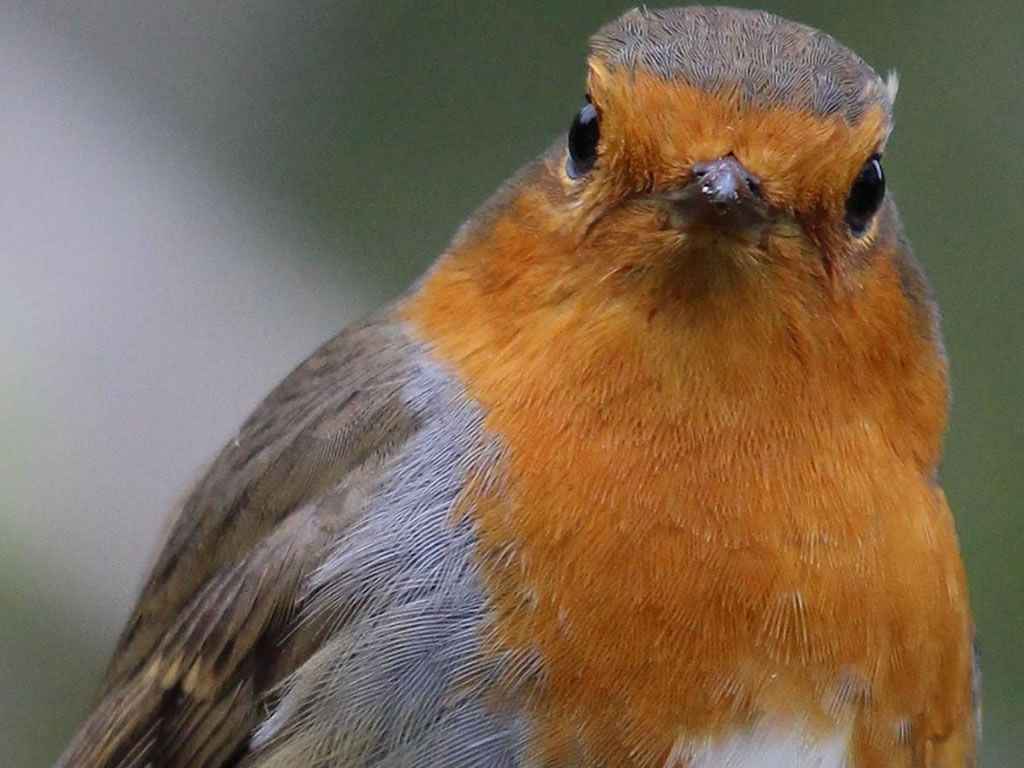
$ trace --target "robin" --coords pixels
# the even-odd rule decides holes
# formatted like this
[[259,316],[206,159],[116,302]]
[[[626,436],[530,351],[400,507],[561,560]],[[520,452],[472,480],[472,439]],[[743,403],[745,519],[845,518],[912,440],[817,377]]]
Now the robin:
[[559,768],[962,767],[975,762],[977,701],[970,612],[954,525],[936,474],[947,415],[947,366],[928,288],[905,240],[881,170],[896,88],[828,35],[769,14],[721,8],[630,11],[592,38],[587,97],[565,137],[512,179],[465,224],[435,266],[404,296],[328,342],[278,386],[231,440],[179,509],[110,665],[98,704],[57,765],[94,767],[543,767]]

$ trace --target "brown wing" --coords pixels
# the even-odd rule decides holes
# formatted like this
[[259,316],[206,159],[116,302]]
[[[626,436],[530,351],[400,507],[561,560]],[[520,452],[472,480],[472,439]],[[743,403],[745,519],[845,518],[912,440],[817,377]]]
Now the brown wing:
[[384,314],[342,333],[316,352],[277,387],[215,461],[177,513],[164,546],[121,637],[102,689],[102,700],[57,763],[58,767],[117,768],[233,765],[267,705],[268,691],[316,649],[321,635],[315,625],[294,620],[304,599],[303,584],[359,512],[365,493],[383,463],[419,426],[403,400],[403,389],[414,374],[414,351],[404,333]]

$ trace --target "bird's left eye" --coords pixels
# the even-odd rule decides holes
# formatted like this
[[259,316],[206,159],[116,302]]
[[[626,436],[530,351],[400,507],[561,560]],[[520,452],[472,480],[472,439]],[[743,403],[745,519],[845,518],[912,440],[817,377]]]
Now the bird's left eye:
[[576,115],[569,130],[568,139],[568,145],[569,157],[566,170],[570,178],[577,179],[589,172],[596,162],[599,136],[599,122],[597,110],[590,102],[588,97],[588,102]]
[[852,186],[846,204],[846,221],[852,232],[858,236],[863,235],[882,202],[885,194],[885,182],[879,155],[875,155],[863,167]]

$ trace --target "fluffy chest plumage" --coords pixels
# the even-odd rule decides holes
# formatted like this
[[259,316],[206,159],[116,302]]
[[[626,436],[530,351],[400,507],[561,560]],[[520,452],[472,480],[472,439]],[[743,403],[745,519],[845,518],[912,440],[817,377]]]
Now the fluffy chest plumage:
[[909,764],[910,756],[946,754],[933,764],[959,766],[970,751],[970,633],[963,577],[952,522],[941,491],[928,477],[939,450],[945,391],[941,364],[917,341],[892,336],[892,329],[910,327],[910,312],[884,328],[843,328],[868,314],[853,304],[830,322],[817,322],[802,309],[747,302],[737,315],[721,307],[699,325],[662,307],[656,317],[633,302],[568,302],[544,316],[491,318],[485,302],[458,275],[439,271],[425,289],[425,297],[445,295],[445,303],[427,313],[414,304],[409,317],[484,410],[486,431],[502,445],[502,463],[471,474],[458,508],[474,521],[488,599],[495,610],[494,652],[537,656],[543,663],[542,683],[524,695],[537,730],[534,748],[546,765],[661,766],[674,755],[696,766],[772,751],[782,760],[807,746],[808,765],[836,765],[848,740],[856,768]]
[[[568,749],[609,756],[593,765],[628,765],[635,755],[649,753],[652,766],[683,746],[689,765],[743,765],[744,755],[777,753],[782,765],[839,765],[849,741],[861,755],[890,755],[907,748],[912,731],[941,733],[964,705],[968,647],[962,589],[951,525],[940,495],[909,465],[894,458],[880,435],[865,424],[833,429],[820,445],[742,422],[705,432],[680,427],[679,440],[671,445],[659,426],[638,416],[631,429],[637,445],[611,437],[599,423],[578,443],[569,424],[551,416],[541,432],[508,450],[507,479],[473,500],[488,585],[498,613],[498,635],[507,649],[539,651],[545,665],[544,687],[535,704],[552,756]],[[543,462],[519,453],[526,444],[545,447]],[[793,754],[805,755],[806,762],[787,762]]]

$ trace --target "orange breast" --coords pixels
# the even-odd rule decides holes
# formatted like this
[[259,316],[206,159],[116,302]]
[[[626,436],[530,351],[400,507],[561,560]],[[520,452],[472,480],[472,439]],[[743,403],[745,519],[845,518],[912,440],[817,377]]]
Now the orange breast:
[[821,734],[852,726],[857,768],[897,765],[962,765],[971,749],[969,615],[955,532],[941,491],[930,479],[946,417],[943,362],[914,335],[911,311],[898,297],[898,276],[884,259],[875,269],[879,289],[871,296],[834,307],[835,316],[822,323],[793,306],[737,295],[703,323],[671,307],[617,294],[611,281],[548,302],[541,276],[502,273],[498,258],[522,265],[537,257],[498,221],[493,239],[442,262],[404,309],[408,320],[464,381],[506,450],[499,483],[471,483],[461,506],[476,519],[500,651],[526,649],[541,653],[545,684],[527,697],[538,728],[535,749],[550,765],[663,766],[680,739],[714,739],[759,722],[800,725]]

